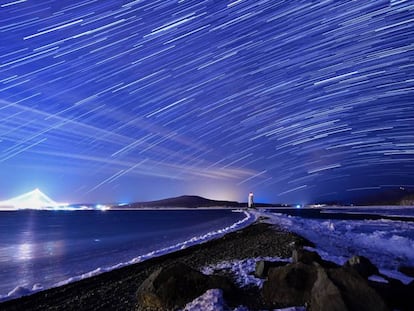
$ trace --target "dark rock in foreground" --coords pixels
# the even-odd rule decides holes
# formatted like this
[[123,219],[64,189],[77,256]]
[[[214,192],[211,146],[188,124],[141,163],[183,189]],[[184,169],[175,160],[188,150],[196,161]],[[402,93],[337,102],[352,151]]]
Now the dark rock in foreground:
[[317,263],[322,266],[326,268],[331,268],[340,267],[334,263],[329,261],[323,260],[317,252],[312,251],[308,251],[302,248],[298,248],[293,250],[292,257],[292,262],[294,263],[301,262],[305,264],[308,264]]
[[317,269],[317,277],[316,281],[313,286],[311,292],[311,302],[310,302],[312,310],[327,311],[346,311],[347,308],[343,300],[339,289],[335,285],[329,278],[325,270],[319,267]]
[[287,262],[275,262],[265,261],[261,260],[256,263],[255,270],[255,274],[254,272],[255,277],[265,279],[263,278],[267,278],[269,269],[271,268],[284,266],[285,265],[289,263]]
[[384,311],[389,309],[382,298],[377,293],[374,289],[370,287],[365,279],[357,273],[350,269],[342,268],[336,269],[328,269],[328,276],[339,290],[348,310],[375,311]]
[[274,308],[288,306],[302,306],[309,302],[311,297],[311,291],[317,275],[317,271],[314,266],[305,264],[299,262],[297,263],[289,264],[283,267],[272,268],[269,270],[268,279],[264,283],[262,293],[266,306]]
[[234,286],[227,278],[220,276],[207,276],[198,271],[193,269],[182,263],[176,263],[167,267],[161,268],[152,273],[141,285],[137,291],[137,310],[155,311],[160,310],[173,310],[184,307],[187,303],[198,297],[204,293],[209,289],[221,289],[226,293],[234,292]]
[[413,298],[414,290],[414,281],[408,285],[404,285],[403,283],[398,280],[387,278],[388,283],[376,282],[372,281],[368,281],[370,286],[382,297],[387,304],[392,310],[409,311],[414,310],[414,302]]
[[[340,267],[333,267],[333,264],[326,264],[317,253],[304,250],[293,250],[293,262],[283,267],[269,268],[268,278],[263,285],[262,293],[266,307],[273,308],[307,305],[313,311],[345,311],[350,310],[373,311],[384,311],[389,309],[381,297],[355,269]],[[375,266],[371,264],[370,269],[378,271]],[[351,262],[360,263],[360,260],[351,260]],[[370,262],[367,258],[364,263]]]
[[363,256],[353,256],[346,262],[344,266],[352,269],[359,273],[362,277],[367,278],[372,275],[377,274],[379,274],[378,268],[367,258]]

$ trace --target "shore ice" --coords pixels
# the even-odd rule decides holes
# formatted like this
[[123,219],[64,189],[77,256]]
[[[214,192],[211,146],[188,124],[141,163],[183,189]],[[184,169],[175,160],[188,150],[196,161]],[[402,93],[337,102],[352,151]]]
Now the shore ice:
[[[341,265],[354,255],[363,255],[367,257],[377,265],[381,273],[390,277],[398,279],[406,284],[414,280],[396,270],[398,264],[414,265],[414,224],[410,222],[399,222],[388,220],[341,220],[309,219],[268,212],[264,210],[252,211],[256,219],[261,216],[267,218],[264,222],[277,225],[289,231],[297,233],[315,243],[316,248],[306,247],[310,250],[317,251],[322,258]],[[241,287],[252,285],[262,287],[264,281],[254,276],[256,262],[260,260],[275,261],[287,261],[291,260],[274,257],[266,257],[264,258],[253,258],[229,261],[207,266],[202,269],[203,274],[211,274],[218,270],[228,270],[235,276],[235,280]],[[217,289],[194,300],[194,304],[190,303],[185,311],[206,310],[227,310],[224,303],[217,307],[217,303],[224,300],[215,297]],[[299,306],[281,309],[275,309],[272,311],[305,311],[305,307]],[[383,277],[373,275],[370,279],[380,282],[387,282]],[[248,311],[246,307],[241,306],[231,311]],[[218,309],[209,309],[213,304]],[[204,306],[198,309],[194,306]],[[395,260],[396,256],[399,260]]]
[[316,219],[304,218],[261,210],[252,212],[258,217],[261,216],[267,217],[266,222],[277,225],[289,231],[296,233],[313,242],[316,246],[313,250],[318,252],[323,259],[331,261],[341,265],[345,263],[349,258],[355,255],[361,255],[370,259],[379,269],[381,273],[393,278],[398,279],[407,285],[413,279],[397,271],[398,266],[405,265],[410,266],[414,266],[414,223],[410,222],[379,219],[380,220],[364,220]]
[[[249,309],[243,306],[239,306],[233,309],[226,306],[223,296],[222,290],[218,289],[209,289],[202,295],[186,305],[181,311],[201,311],[199,310],[208,311],[249,311]],[[280,309],[273,309],[273,311],[306,311],[306,307],[299,306],[297,307],[292,307]]]

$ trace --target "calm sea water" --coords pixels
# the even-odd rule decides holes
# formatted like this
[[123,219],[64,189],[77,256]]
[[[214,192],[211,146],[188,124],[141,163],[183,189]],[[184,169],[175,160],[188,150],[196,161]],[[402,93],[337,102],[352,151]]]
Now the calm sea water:
[[0,212],[0,296],[2,300],[21,295],[27,292],[55,286],[61,283],[86,277],[93,270],[92,274],[114,268],[117,264],[138,261],[151,256],[151,252],[172,246],[181,247],[180,243],[190,240],[197,243],[201,236],[221,229],[225,229],[246,218],[246,214],[233,212],[229,210],[166,210],[136,211],[30,211]]

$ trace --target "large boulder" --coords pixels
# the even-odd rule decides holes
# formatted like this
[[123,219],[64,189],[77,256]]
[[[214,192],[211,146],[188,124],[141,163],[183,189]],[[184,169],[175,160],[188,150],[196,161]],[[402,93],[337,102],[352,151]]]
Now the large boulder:
[[268,279],[264,282],[262,292],[264,301],[267,307],[301,306],[310,301],[312,288],[317,276],[317,268],[312,265],[307,265],[299,262],[297,263],[289,264],[283,267],[271,268],[268,274]]
[[340,291],[342,298],[348,310],[373,311],[386,311],[388,308],[383,300],[374,289],[369,286],[367,281],[359,274],[352,269],[346,268],[339,268],[335,269],[327,269],[328,276],[331,281]]
[[311,251],[310,251],[300,248],[292,250],[292,262],[295,263],[301,262],[305,264],[311,264],[314,262],[321,264],[323,261],[319,254],[317,252]]
[[311,264],[305,264],[302,262],[297,262],[282,267],[270,268],[267,281],[263,282],[262,294],[265,305],[269,308],[276,308],[308,305],[311,311],[381,311],[388,310],[387,306],[384,301],[373,288],[369,286],[367,280],[353,269],[343,267],[335,268],[326,268],[314,262]]
[[284,266],[289,263],[287,262],[281,262],[275,261],[277,262],[273,262],[261,260],[257,262],[256,263],[254,275],[258,278],[263,278],[263,279],[267,277],[269,269],[271,268]]
[[219,288],[226,292],[230,293],[234,290],[234,286],[227,278],[219,276],[208,276],[182,263],[175,264],[161,268],[152,273],[141,285],[136,292],[138,310],[172,310],[183,307],[187,303],[206,292],[208,289]]
[[292,251],[292,262],[294,263],[301,262],[307,264],[312,264],[316,263],[326,268],[332,268],[339,267],[338,265],[334,263],[329,261],[323,260],[317,252],[311,251],[306,250],[302,248],[297,248]]
[[386,278],[388,282],[377,282],[369,280],[369,284],[384,300],[389,308],[393,310],[410,311],[414,310],[414,300],[412,299],[414,291],[414,281],[407,285],[403,284],[401,281],[390,278]]
[[311,302],[310,306],[312,311],[346,311],[348,310],[342,297],[340,291],[336,285],[330,280],[326,272],[323,268],[319,267],[317,269],[317,277],[316,281],[313,286],[311,293]]
[[346,267],[348,267],[353,269],[359,273],[362,277],[367,278],[372,275],[377,274],[379,274],[378,268],[367,258],[363,256],[353,256],[343,265]]

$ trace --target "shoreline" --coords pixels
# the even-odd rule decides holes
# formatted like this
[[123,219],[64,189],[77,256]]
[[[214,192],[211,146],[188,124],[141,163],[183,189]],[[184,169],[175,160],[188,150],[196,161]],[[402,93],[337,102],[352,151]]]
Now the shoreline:
[[[65,275],[66,277],[47,285],[43,288],[30,290],[26,285],[17,285],[5,292],[6,294],[0,296],[0,304],[4,302],[26,296],[32,295],[38,292],[66,285],[78,281],[96,276],[109,271],[139,263],[157,257],[175,252],[179,250],[183,249],[215,239],[219,238],[231,232],[247,227],[256,221],[257,217],[258,216],[246,210],[238,209],[232,209],[228,211],[242,215],[241,218],[226,226],[214,228],[207,232],[200,232],[185,239],[180,240],[175,244],[166,245],[159,248],[153,248],[141,253],[137,253],[127,258],[130,258],[123,261],[117,261],[101,266],[96,266],[89,270],[87,270],[80,274],[69,275]],[[32,280],[32,284],[41,284],[41,282],[36,283],[36,280]],[[105,213],[102,211],[95,211],[98,213]]]
[[135,293],[141,283],[156,269],[177,262],[182,262],[188,264],[197,269],[224,261],[267,256],[289,258],[294,244],[309,244],[309,242],[297,235],[272,225],[266,224],[257,221],[241,229],[227,233],[223,236],[179,250],[143,261],[58,287],[52,288],[32,294],[0,303],[0,310],[46,310],[59,309],[96,310],[112,310],[116,309],[131,310],[135,309],[136,305]]

